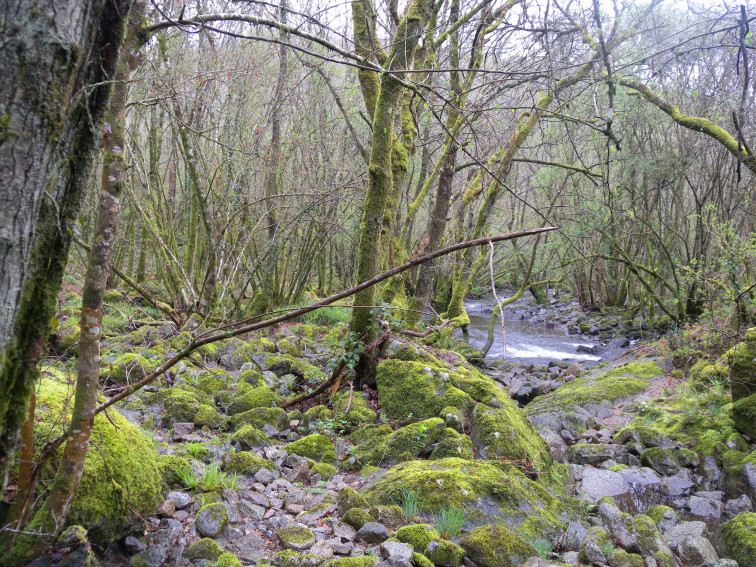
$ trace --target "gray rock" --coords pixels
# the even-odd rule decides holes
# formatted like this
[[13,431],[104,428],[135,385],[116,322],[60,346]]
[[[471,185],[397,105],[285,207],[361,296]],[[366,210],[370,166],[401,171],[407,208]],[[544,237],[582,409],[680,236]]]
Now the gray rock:
[[623,514],[617,507],[605,502],[599,505],[599,514],[605,526],[617,544],[626,550],[631,551],[635,549],[637,541],[637,534],[633,522],[633,518],[628,514]]
[[315,543],[313,547],[309,549],[308,553],[316,555],[325,559],[329,559],[333,557],[334,551],[329,541],[323,540]]
[[274,427],[269,424],[264,424],[262,430],[267,435],[272,438],[278,438],[280,432]]
[[677,548],[679,544],[679,542],[688,537],[702,536],[707,532],[706,523],[699,521],[694,521],[692,522],[685,522],[677,525],[668,530],[664,535],[664,537],[670,547]]
[[570,551],[564,553],[562,557],[562,562],[569,565],[579,565],[579,556],[578,552],[574,551]]
[[129,565],[136,565],[138,560],[142,560],[150,567],[160,567],[166,560],[168,553],[168,548],[163,545],[150,545],[147,549],[133,556],[129,561]]
[[583,547],[586,558],[590,564],[600,563],[604,565],[608,563],[606,556],[596,542],[591,541],[586,543]]
[[377,544],[382,542],[389,538],[390,536],[388,529],[382,524],[375,522],[367,522],[363,527],[358,530],[355,537],[355,541],[363,541],[367,543]]
[[614,472],[602,469],[586,468],[583,472],[582,489],[588,496],[591,500],[596,501],[605,496],[616,496],[628,492],[631,488],[619,472]]
[[356,534],[356,530],[352,527],[347,524],[339,523],[333,526],[333,532],[334,536],[340,538],[341,541],[346,542],[350,542],[354,540]]
[[131,554],[136,554],[145,550],[147,546],[144,542],[132,536],[129,536],[124,539],[123,545],[127,553]]
[[195,427],[194,423],[178,422],[179,423],[174,423],[173,428],[172,441],[176,442],[180,442],[184,440],[184,437],[192,433]]
[[729,500],[725,503],[724,513],[726,518],[731,518],[743,512],[747,512],[753,509],[752,503],[749,497],[744,494],[737,498]]
[[394,542],[382,542],[379,549],[381,557],[385,559],[393,557],[409,561],[411,558],[414,551],[412,547],[406,543]]
[[722,502],[698,496],[691,496],[688,501],[688,508],[691,515],[702,518],[713,519],[719,519],[722,515],[724,507]]
[[657,525],[657,526],[662,534],[666,534],[669,530],[681,523],[681,520],[679,516],[675,511],[671,509],[666,509],[662,514]]
[[701,536],[689,536],[682,539],[678,544],[678,553],[684,565],[689,565],[694,566],[708,563],[712,563],[718,559],[716,552],[710,542],[705,538]]
[[218,536],[228,520],[226,509],[223,504],[214,504],[203,508],[197,515],[195,521],[195,526],[198,532],[203,536],[213,538]]
[[287,460],[288,454],[286,451],[279,448],[273,447],[264,447],[264,454],[266,459],[273,461],[276,466],[279,467]]
[[309,466],[307,460],[302,459],[294,463],[292,469],[286,476],[287,480],[293,483],[305,483],[309,480],[310,472]]
[[236,524],[241,523],[241,518],[239,513],[237,509],[233,505],[228,502],[223,502],[226,509],[229,523]]
[[715,562],[712,566],[713,567],[739,567],[739,566],[736,560],[726,558],[722,558]]
[[262,519],[264,514],[265,514],[266,508],[263,507],[256,504],[254,504],[247,500],[241,500],[237,506],[239,512],[241,516],[247,518],[251,520],[257,520]]
[[570,521],[565,532],[564,544],[567,549],[578,549],[581,542],[588,530],[585,526],[578,521]]
[[300,525],[293,525],[284,527],[279,529],[276,534],[284,548],[300,552],[307,550],[314,546],[316,542],[316,537],[314,533],[307,528]]
[[254,476],[254,480],[261,483],[265,485],[269,484],[278,477],[277,475],[269,469],[262,467]]
[[695,485],[691,478],[690,470],[684,469],[673,476],[661,479],[662,489],[668,496],[673,497],[688,496]]
[[568,457],[570,461],[577,464],[590,465],[597,465],[609,459],[613,458],[614,452],[612,447],[604,444],[588,444],[582,443],[571,446],[568,450]]

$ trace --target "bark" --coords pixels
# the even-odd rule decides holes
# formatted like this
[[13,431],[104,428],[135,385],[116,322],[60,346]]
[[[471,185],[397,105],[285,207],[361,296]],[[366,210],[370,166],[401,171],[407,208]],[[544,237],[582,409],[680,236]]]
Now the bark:
[[0,354],[3,362],[0,372],[0,470],[4,489],[31,391],[37,377],[37,365],[54,311],[55,303],[92,161],[92,154],[100,139],[102,119],[107,103],[131,0],[48,1],[12,0],[4,3],[3,14],[6,24],[0,48],[0,99],[5,104],[0,118],[0,256]]

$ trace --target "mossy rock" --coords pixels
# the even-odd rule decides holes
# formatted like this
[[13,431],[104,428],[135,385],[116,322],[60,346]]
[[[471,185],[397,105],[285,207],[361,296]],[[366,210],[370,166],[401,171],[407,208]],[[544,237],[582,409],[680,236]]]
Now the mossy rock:
[[395,466],[384,475],[366,486],[362,492],[368,500],[379,503],[392,504],[400,500],[403,489],[415,492],[421,507],[430,512],[437,512],[446,507],[467,509],[469,521],[473,526],[502,520],[512,527],[520,526],[531,517],[540,517],[546,524],[556,527],[562,526],[574,514],[571,500],[556,498],[542,486],[526,477],[523,472],[511,465],[481,461],[472,461],[454,458],[430,461],[412,461]]
[[277,530],[277,536],[281,542],[282,546],[287,549],[298,551],[303,551],[308,549],[314,545],[316,541],[315,535],[312,531],[305,527],[299,526],[287,526]]
[[738,562],[740,567],[756,567],[756,513],[750,512],[745,512],[738,515],[734,518],[721,526],[722,536],[730,557]]
[[725,359],[729,361],[730,367],[730,373],[729,375],[732,393],[732,398],[734,402],[752,395],[756,392],[756,328],[751,328],[746,333],[746,340],[738,344],[726,353]]
[[367,523],[374,521],[373,520],[368,511],[362,508],[352,508],[342,515],[342,521],[357,530],[361,528]]
[[[364,424],[375,423],[377,416],[376,412],[369,407],[363,396],[359,393],[350,396],[350,392],[344,391],[334,396],[333,403],[333,417],[334,421],[354,426],[358,426]],[[346,411],[347,405],[350,409],[348,414]]]
[[337,503],[339,511],[343,515],[348,511],[354,508],[359,508],[367,510],[369,507],[367,500],[353,488],[344,486],[340,489],[337,495]]
[[145,377],[157,365],[143,356],[135,353],[126,353],[116,357],[112,362],[104,361],[102,365],[101,378],[106,378],[114,382],[121,384],[130,384],[138,381]]
[[455,543],[441,539],[432,541],[428,546],[424,554],[436,567],[459,567],[466,553],[464,549]]
[[734,402],[732,409],[733,419],[735,423],[735,427],[742,433],[756,440],[756,393],[749,396],[741,398]]
[[225,552],[218,557],[216,561],[216,567],[242,567],[242,563],[233,553]]
[[605,528],[594,526],[587,531],[580,543],[579,552],[579,560],[581,564],[591,564],[588,554],[588,546],[593,545],[602,551],[605,549],[613,548],[614,544],[611,536]]
[[631,441],[642,444],[647,447],[659,447],[667,449],[674,447],[675,443],[668,438],[665,434],[658,430],[642,424],[642,422],[634,421],[626,427],[619,431],[613,438],[620,444],[625,444]]
[[530,545],[501,525],[486,525],[473,530],[460,541],[460,545],[465,551],[468,557],[479,567],[520,567],[528,557],[537,556],[538,552]]
[[271,371],[279,377],[289,374],[302,375],[312,385],[318,384],[325,379],[324,373],[304,359],[299,358],[286,354],[275,354],[264,356],[261,366],[263,370]]
[[301,358],[304,353],[302,341],[296,337],[290,336],[285,336],[277,341],[276,346],[279,353],[290,355],[297,358]]
[[634,518],[634,524],[637,535],[638,533],[637,548],[643,557],[651,556],[655,560],[658,567],[676,567],[676,562],[672,551],[668,546],[653,520],[649,517],[645,515],[639,515]]
[[224,470],[230,473],[234,473],[252,476],[256,474],[260,469],[265,468],[277,473],[277,468],[273,462],[256,456],[252,453],[245,451],[241,452],[229,452],[223,455],[222,460],[222,466]]
[[317,463],[312,466],[310,470],[312,475],[320,474],[321,480],[328,480],[335,476],[337,472],[336,466],[326,463]]
[[158,455],[157,460],[158,467],[163,481],[168,488],[182,484],[182,480],[181,473],[191,471],[191,466],[189,462],[186,458],[175,455]]
[[184,558],[185,558],[191,561],[202,560],[213,562],[218,560],[224,553],[223,547],[211,538],[202,538],[191,544],[184,554]]
[[406,519],[402,510],[398,505],[378,505],[370,508],[369,513],[374,520],[375,521],[384,525],[392,530],[398,528],[406,523]]
[[181,387],[176,387],[163,390],[158,395],[162,398],[164,410],[162,421],[164,425],[169,426],[181,422],[191,422],[199,426],[206,425],[210,427],[218,427],[224,424],[225,420],[217,411],[205,393],[185,385]]
[[497,409],[481,404],[476,405],[473,416],[473,441],[478,452],[482,457],[491,459],[500,458],[510,461],[528,462],[538,477],[538,481],[560,493],[564,493],[564,484],[567,477],[565,466],[558,463],[552,458],[548,445],[522,411],[508,397],[504,407]]
[[302,438],[289,444],[286,448],[289,453],[303,456],[318,462],[334,463],[336,459],[333,442],[328,438],[320,434],[313,434]]
[[327,563],[326,567],[374,567],[378,562],[378,557],[374,556],[364,555],[365,556],[352,557],[332,560]]
[[397,530],[395,536],[400,542],[405,543],[411,546],[415,552],[424,554],[428,546],[432,541],[441,539],[441,535],[433,526],[426,524],[415,524],[403,527]]
[[645,390],[654,378],[664,375],[664,371],[654,361],[639,361],[606,370],[594,370],[588,375],[565,384],[553,392],[536,398],[525,407],[525,412],[530,420],[537,426],[542,426],[557,432],[566,429],[573,431],[583,430],[601,409],[609,409],[619,402],[627,400]]
[[78,355],[78,345],[80,338],[80,324],[70,321],[60,328],[58,336],[57,347],[59,353],[71,355]]
[[460,433],[453,429],[447,427],[444,430],[441,438],[429,457],[430,461],[452,457],[469,460],[474,459],[472,441],[468,436]]
[[267,434],[251,425],[245,425],[231,435],[231,441],[238,444],[243,450],[250,450],[257,449],[271,445],[271,439]]
[[329,408],[324,405],[318,405],[309,409],[304,413],[302,423],[303,426],[311,431],[315,431],[318,426],[333,420],[333,413]]
[[367,428],[359,431],[348,438],[357,445],[354,453],[355,458],[362,464],[385,465],[411,460],[417,457],[428,448],[440,440],[445,429],[443,421],[439,418],[434,418],[414,423],[393,431],[387,425],[374,428]]
[[623,549],[616,549],[608,559],[610,567],[644,567],[646,565],[642,556],[634,553],[629,553]]
[[261,386],[256,388],[251,388],[231,398],[227,411],[231,416],[257,408],[273,408],[279,406],[282,398],[265,386]]
[[674,454],[671,450],[655,447],[643,451],[641,455],[641,463],[645,466],[650,467],[658,473],[665,476],[672,476],[679,472],[680,467]]
[[455,430],[460,433],[464,433],[464,425],[465,421],[461,411],[459,408],[452,406],[447,406],[441,410],[439,415],[444,421],[447,427]]
[[481,350],[464,343],[460,343],[455,345],[452,350],[462,356],[469,362],[475,365],[482,365],[485,360],[485,354]]
[[424,555],[416,552],[411,555],[411,562],[414,567],[435,567],[434,564]]
[[238,429],[246,425],[251,425],[258,429],[262,429],[265,424],[269,425],[280,431],[289,427],[289,420],[288,416],[284,410],[280,408],[255,408],[244,412],[234,415],[229,418],[229,422],[234,429]]
[[[153,444],[137,428],[112,408],[95,416],[90,439],[90,450],[87,455],[80,484],[72,503],[67,519],[69,525],[80,525],[87,529],[90,541],[103,547],[127,534],[133,527],[142,525],[138,515],[151,515],[162,502],[162,483],[155,480],[162,478],[158,456]],[[64,375],[52,369],[44,371],[37,390],[37,407],[35,425],[35,451],[39,451],[44,440],[53,438],[62,433],[62,425],[70,419],[71,404],[66,403],[71,392]],[[51,478],[63,449],[60,449],[42,471],[43,478]]]

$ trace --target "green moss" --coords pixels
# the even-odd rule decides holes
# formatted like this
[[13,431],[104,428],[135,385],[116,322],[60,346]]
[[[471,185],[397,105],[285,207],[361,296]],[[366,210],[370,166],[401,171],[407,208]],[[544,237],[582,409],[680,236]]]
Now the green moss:
[[363,478],[367,478],[373,475],[382,471],[383,470],[379,468],[371,465],[366,465],[361,468],[359,474]]
[[587,544],[592,543],[596,544],[599,549],[603,549],[613,547],[613,541],[608,531],[602,527],[591,527],[581,541],[579,552],[579,561],[583,564],[589,564],[590,562],[586,554],[586,548]]
[[629,465],[619,464],[618,465],[611,466],[609,470],[613,472],[618,472],[629,468]]
[[530,545],[502,526],[496,525],[488,525],[473,530],[464,538],[460,542],[461,547],[465,550],[469,558],[480,567],[516,567],[522,564],[526,558],[537,555],[537,551]]
[[634,518],[634,524],[638,537],[638,541],[637,545],[638,549],[644,557],[649,556],[653,557],[656,561],[658,567],[676,567],[676,563],[673,555],[671,551],[664,541],[653,519],[645,515],[639,515]]
[[290,336],[284,336],[283,338],[279,339],[276,346],[278,351],[284,354],[287,354],[298,358],[302,357],[304,353],[300,339]]
[[327,567],[374,567],[377,563],[379,559],[375,556],[366,556],[354,557],[331,560],[327,565]]
[[433,450],[429,458],[433,460],[441,459],[451,457],[470,460],[474,459],[472,442],[468,436],[460,433],[450,428],[446,428],[443,432],[442,436],[437,445]]
[[231,441],[239,444],[244,450],[248,450],[268,446],[271,444],[271,439],[267,434],[257,429],[251,425],[244,425],[231,436]]
[[319,474],[322,480],[328,480],[335,476],[337,471],[336,467],[330,464],[324,463],[316,463],[311,469],[311,475]]
[[398,540],[411,546],[416,553],[424,553],[428,546],[432,541],[441,539],[441,535],[431,525],[425,524],[414,524],[397,529],[395,536]]
[[173,486],[182,484],[180,473],[190,471],[191,467],[189,461],[185,458],[175,455],[159,455],[157,458],[157,464],[162,478],[165,484],[169,488]]
[[333,419],[333,413],[330,409],[323,405],[319,405],[311,408],[304,413],[303,421],[302,425],[312,431],[316,430],[317,426],[322,423]]
[[[357,446],[354,455],[361,463],[377,465],[388,464],[410,460],[418,456],[426,447],[439,441],[444,431],[443,421],[439,418],[433,418],[405,426],[393,432],[388,428],[375,428],[369,431],[373,433]],[[357,437],[353,436],[349,438],[354,441]]]
[[430,512],[438,512],[441,508],[452,507],[466,509],[471,523],[478,524],[500,518],[513,525],[520,525],[529,517],[535,515],[543,517],[549,524],[562,526],[563,521],[559,519],[569,516],[568,500],[563,501],[551,495],[544,487],[529,479],[514,466],[484,461],[471,461],[453,458],[431,461],[412,461],[395,466],[365,489],[364,494],[368,499],[379,503],[390,504],[400,501],[402,488],[417,493],[420,506]]
[[444,421],[446,426],[462,433],[464,432],[464,418],[459,408],[455,406],[447,406],[441,410],[439,415]]
[[[351,397],[349,392],[345,391],[334,396],[333,403],[333,417],[337,422],[344,423],[354,426],[358,426],[362,424],[374,423],[376,419],[377,415],[368,405],[361,394],[352,395]],[[350,409],[348,414],[345,412],[348,405]]]
[[232,397],[228,406],[228,415],[233,415],[248,411],[255,408],[274,408],[281,404],[281,398],[269,388],[265,386],[261,386],[257,388],[252,388]]
[[149,373],[155,365],[141,355],[134,353],[126,353],[117,357],[110,363],[105,362],[101,376],[118,383],[132,383],[138,381]]
[[347,524],[358,530],[363,527],[366,523],[374,521],[368,512],[368,511],[362,508],[352,508],[342,515],[342,520]]
[[306,527],[294,526],[287,526],[277,530],[277,536],[285,548],[290,549],[301,549],[308,545],[314,544],[316,539],[314,533]]
[[427,547],[425,554],[429,560],[438,566],[447,567],[458,567],[461,563],[466,553],[465,550],[458,545],[450,541],[442,540],[434,540]]
[[384,525],[390,529],[394,529],[404,524],[406,520],[405,519],[404,513],[398,505],[378,505],[370,508],[369,513],[374,520],[375,521]]
[[200,443],[189,443],[178,445],[176,448],[177,455],[188,458],[192,458],[199,461],[208,462],[212,454],[208,448]]
[[670,511],[674,512],[673,508],[663,505],[655,505],[644,513],[653,520],[654,523],[658,525],[661,520],[663,516],[666,512]]
[[746,337],[746,341],[738,344],[726,353],[725,358],[730,364],[730,371],[729,376],[731,385],[733,401],[753,395],[756,390],[756,340],[748,340],[749,334],[752,330],[748,330]]
[[354,508],[361,508],[367,510],[369,507],[368,501],[353,488],[344,486],[340,489],[337,496],[337,503],[339,510],[343,515],[348,511]]
[[749,396],[736,400],[732,407],[733,418],[735,423],[735,427],[742,433],[756,440],[756,393]]
[[274,472],[278,472],[275,464],[271,461],[264,459],[258,457],[252,453],[245,451],[240,452],[230,452],[223,455],[223,470],[232,473],[242,474],[251,476],[257,473],[261,468],[265,468]]
[[652,468],[657,472],[664,475],[671,476],[679,472],[680,468],[679,464],[672,451],[658,447],[653,447],[642,452],[641,457],[641,463],[645,466]]
[[416,552],[412,554],[411,559],[412,564],[416,567],[435,567],[434,564],[424,555]]
[[163,400],[164,412],[162,418],[163,424],[169,426],[179,422],[191,422],[197,425],[207,425],[211,427],[218,427],[225,421],[212,405],[212,400],[204,393],[188,386],[183,386],[166,389],[160,392],[158,398]]
[[251,425],[258,429],[262,429],[265,424],[270,425],[280,431],[289,427],[289,420],[288,416],[284,410],[280,408],[255,408],[235,415],[229,418],[230,423],[235,430],[245,425]]
[[238,558],[234,554],[226,552],[221,554],[217,559],[216,564],[217,567],[242,567],[242,564]]
[[[132,424],[116,411],[112,409],[95,416],[90,439],[90,450],[87,455],[80,484],[72,503],[66,522],[86,527],[91,542],[104,546],[121,537],[140,521],[135,514],[151,515],[162,502],[162,483],[154,481],[161,478],[161,469],[154,445]],[[65,403],[70,392],[64,376],[50,370],[45,372],[37,391],[37,410],[35,428],[35,450],[40,450],[43,442],[62,433],[62,426],[70,417],[70,405]],[[62,448],[42,471],[43,479],[53,473]]]
[[428,418],[436,416],[446,404],[441,404],[440,380],[434,375],[432,368],[423,363],[392,360],[387,360],[378,365],[376,378],[381,408],[390,417],[398,419],[405,419],[411,416],[418,418]]
[[637,554],[629,553],[623,549],[616,549],[609,559],[610,567],[645,567],[645,563],[643,557]]
[[729,553],[729,557],[738,561],[740,567],[756,567],[756,513],[750,512],[745,512],[740,514],[731,520],[723,524],[721,528],[724,541]]
[[323,435],[319,434],[312,434],[291,443],[287,446],[287,451],[291,454],[295,454],[309,458],[315,461],[321,462],[332,463],[336,461],[335,453],[333,444],[331,440]]
[[184,555],[185,558],[191,561],[198,560],[215,561],[219,559],[224,553],[222,546],[210,538],[202,538],[191,545],[187,550]]

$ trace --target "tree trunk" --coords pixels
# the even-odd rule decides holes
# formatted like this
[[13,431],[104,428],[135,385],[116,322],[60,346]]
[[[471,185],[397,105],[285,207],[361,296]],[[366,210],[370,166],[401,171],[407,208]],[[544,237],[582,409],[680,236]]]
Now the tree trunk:
[[0,122],[0,232],[0,355],[3,361],[0,378],[0,483],[4,489],[30,394],[37,377],[37,365],[54,311],[75,224],[91,168],[92,154],[100,138],[103,113],[107,104],[131,0],[93,0],[76,2],[65,0],[43,3],[30,0],[11,0],[4,12],[14,14],[13,26],[7,25],[0,48],[0,99],[5,103]]

